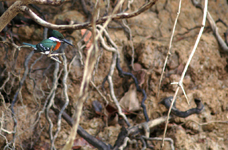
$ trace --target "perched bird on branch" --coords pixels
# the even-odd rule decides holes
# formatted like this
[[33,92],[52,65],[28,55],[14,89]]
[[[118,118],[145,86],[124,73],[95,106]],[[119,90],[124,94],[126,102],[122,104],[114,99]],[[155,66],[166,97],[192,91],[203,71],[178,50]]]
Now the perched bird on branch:
[[73,46],[70,42],[66,40],[62,34],[58,31],[56,30],[52,30],[51,32],[51,36],[49,38],[42,41],[36,45],[31,44],[29,43],[25,43],[23,42],[24,45],[27,45],[33,48],[34,48],[35,53],[36,52],[40,52],[42,54],[47,54],[47,55],[51,52],[49,51],[54,51],[58,49],[61,45],[62,42],[66,43],[72,46]]

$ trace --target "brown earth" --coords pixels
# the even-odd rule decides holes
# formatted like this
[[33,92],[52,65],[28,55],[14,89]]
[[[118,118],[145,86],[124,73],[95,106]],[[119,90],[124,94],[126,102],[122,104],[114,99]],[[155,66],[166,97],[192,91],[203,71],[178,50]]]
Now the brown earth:
[[[202,12],[193,6],[190,0],[183,1],[180,15],[177,23],[175,35],[172,46],[172,54],[168,62],[161,88],[160,93],[161,98],[157,98],[158,85],[167,51],[172,30],[178,7],[178,1],[170,1],[166,5],[164,0],[160,0],[152,8],[140,15],[130,19],[127,19],[127,23],[131,29],[135,53],[134,58],[136,63],[141,65],[145,75],[142,77],[144,81],[142,87],[146,90],[147,96],[146,104],[148,113],[150,119],[154,119],[166,114],[167,110],[164,106],[157,104],[163,97],[173,96],[177,87],[169,83],[180,81],[181,74],[193,47],[201,26],[202,18]],[[194,114],[186,118],[176,118],[170,122],[166,136],[172,138],[176,149],[189,150],[226,150],[228,146],[228,102],[227,98],[228,86],[228,69],[227,65],[228,57],[226,53],[222,52],[207,22],[205,29],[198,46],[195,54],[184,79],[184,87],[191,104],[187,105],[183,92],[179,92],[177,102],[177,107],[181,110],[186,110],[195,107],[194,98],[200,98],[205,106],[205,108],[202,113],[198,115]],[[26,79],[21,92],[18,97],[18,101],[14,107],[18,122],[16,144],[17,149],[28,149],[33,147],[35,149],[47,149],[50,145],[48,130],[48,124],[43,112],[38,122],[36,122],[36,115],[41,110],[52,85],[52,79],[54,68],[54,62],[45,56],[32,67],[37,71],[32,72]],[[22,48],[19,52],[8,46],[7,60],[5,48],[1,46],[0,51],[0,71],[1,75],[0,88],[6,80],[5,88],[1,88],[1,100],[0,107],[1,124],[4,129],[11,131],[13,130],[13,122],[10,113],[10,104],[17,89],[24,72],[24,61],[31,50]],[[96,99],[104,105],[104,101],[94,88],[91,87],[88,98],[84,105],[80,123],[83,128],[92,135],[109,144],[114,145],[121,127],[116,121],[107,124],[107,120],[100,116],[95,118],[92,102]],[[42,8],[44,12],[52,12],[48,20],[54,23],[60,20],[68,20],[79,23],[85,22],[85,17],[78,3],[75,4],[67,3],[58,8],[46,6]],[[121,66],[123,70],[128,71],[132,53],[131,44],[122,28],[113,29],[114,26],[120,26],[116,23],[112,22],[108,31],[112,39],[118,46],[121,57]],[[68,92],[70,103],[66,110],[68,114],[72,115],[73,111],[72,99],[78,99],[78,94],[83,74],[83,68],[80,64],[79,55],[72,63],[68,81]],[[42,38],[43,30],[35,26],[22,26],[12,29],[21,42],[38,43]],[[108,73],[112,57],[111,53],[103,50],[94,77],[94,82],[100,90],[103,80]],[[228,3],[224,0],[218,1],[209,1],[208,9],[215,21],[221,19],[228,24]],[[63,119],[61,129],[55,143],[57,149],[61,149],[65,143],[70,133],[70,127]],[[115,93],[119,101],[125,94],[125,80],[119,77],[116,69],[113,78]],[[62,91],[63,87],[60,78],[58,87],[56,91],[55,103],[60,103],[60,100],[64,100]],[[151,130],[151,137],[162,137],[164,129],[164,124]],[[74,31],[72,32],[65,32],[64,35],[71,35],[75,46],[81,38],[81,31]],[[131,124],[134,125],[145,121],[142,112],[139,112],[136,117],[128,118]],[[69,63],[75,54],[77,54],[78,47],[74,48],[68,46],[65,51]],[[0,147],[4,148],[6,141],[1,134],[5,135],[9,143],[12,139],[12,134],[6,134],[0,131]],[[137,0],[133,2],[130,12],[136,10],[144,3]],[[222,23],[217,23],[221,37],[227,29]],[[53,131],[55,131],[57,118],[51,110],[49,114],[54,124]],[[41,55],[36,53],[30,61],[29,66]],[[160,149],[161,141],[152,143],[156,149]],[[133,94],[134,99],[141,101],[141,94],[137,92],[137,98]],[[92,149],[91,145],[85,144],[82,149]],[[109,93],[108,83],[105,83],[105,93]],[[170,144],[165,142],[165,149],[171,149]],[[86,57],[86,50],[82,52],[84,61]],[[106,94],[106,98],[110,101],[110,97]],[[108,113],[104,109],[103,113]],[[62,66],[60,63],[60,71]],[[77,135],[77,139],[81,138]],[[3,97],[6,103],[3,102]]]

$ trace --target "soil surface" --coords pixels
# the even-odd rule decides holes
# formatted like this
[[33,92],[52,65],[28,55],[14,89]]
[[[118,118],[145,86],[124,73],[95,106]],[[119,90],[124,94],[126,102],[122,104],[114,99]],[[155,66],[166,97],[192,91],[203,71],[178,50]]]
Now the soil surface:
[[[131,30],[133,44],[128,38],[130,30],[123,31],[123,21],[112,21],[109,25],[108,32],[111,38],[117,45],[121,57],[120,64],[124,71],[133,73],[139,80],[142,88],[146,91],[147,99],[145,103],[150,120],[167,115],[167,109],[159,103],[164,97],[173,96],[177,86],[170,83],[179,81],[200,30],[203,14],[201,10],[192,5],[191,0],[183,1],[180,15],[176,27],[175,35],[173,40],[170,59],[168,61],[160,90],[158,90],[158,86],[163,66],[168,49],[171,34],[179,3],[175,1],[160,0],[147,11],[126,21]],[[173,138],[175,150],[227,150],[228,144],[228,61],[227,53],[223,52],[220,48],[208,22],[207,22],[197,49],[184,78],[183,85],[190,102],[188,106],[182,90],[178,94],[176,104],[177,108],[183,111],[195,107],[194,98],[201,99],[205,107],[201,114],[195,114],[185,118],[176,117],[169,123],[166,137]],[[36,53],[32,57],[29,64],[31,71],[27,77],[18,96],[18,100],[14,107],[17,124],[16,145],[17,149],[50,149],[49,125],[44,112],[40,114],[52,85],[55,62],[46,56]],[[28,48],[23,48],[19,51],[12,47],[0,45],[0,90],[1,94],[0,113],[1,127],[9,132],[0,131],[0,149],[12,140],[13,122],[11,114],[10,105],[25,71],[24,66],[25,59],[32,50]],[[88,133],[108,144],[114,145],[121,128],[121,119],[116,115],[110,117],[108,108],[105,109],[106,102],[99,94],[92,84],[89,89],[89,94],[83,108],[80,124]],[[68,94],[70,102],[65,111],[71,116],[74,111],[72,99],[77,99],[83,75],[84,66],[80,64],[86,60],[87,48],[81,49],[82,58],[80,62],[79,50],[83,29],[74,31],[61,31],[67,39],[71,40],[76,47],[67,46],[65,51],[68,63],[72,62],[67,82],[68,86]],[[141,93],[136,91],[134,86],[130,86],[131,80],[119,77],[117,70],[115,69],[113,77],[115,95],[125,109],[135,112],[127,115],[132,126],[146,121],[139,106],[142,99]],[[78,1],[74,3],[65,3],[60,6],[42,6],[42,12],[47,13],[46,18],[50,22],[59,24],[82,23],[87,19]],[[93,81],[109,102],[110,106],[116,107],[110,97],[109,84],[105,83],[103,92],[101,85],[110,68],[112,53],[100,48],[98,64],[93,76]],[[38,44],[43,38],[43,28],[37,25],[22,25],[12,29],[17,46],[23,42]],[[220,19],[228,25],[228,5],[226,0],[209,1],[208,9],[215,21]],[[61,129],[55,142],[56,149],[61,149],[67,140],[72,128],[62,119]],[[60,64],[58,84],[54,101],[59,106],[64,100],[62,80],[63,74],[62,69],[64,65]],[[96,149],[77,135],[73,149]],[[151,129],[151,137],[162,137],[165,124]],[[131,5],[129,12],[137,10],[145,1],[135,0]],[[51,109],[49,115],[53,123],[53,131],[57,130],[57,117]],[[219,32],[222,37],[228,28],[218,21]],[[103,106],[99,113],[95,112],[93,105],[94,100]],[[161,141],[151,142],[155,149],[160,149]],[[143,144],[135,145],[129,145],[127,149],[140,149]],[[134,48],[134,72],[131,65],[132,56],[132,44]],[[170,143],[166,141],[164,149],[171,149]],[[100,16],[105,13],[102,8]],[[78,57],[72,61],[73,56]]]

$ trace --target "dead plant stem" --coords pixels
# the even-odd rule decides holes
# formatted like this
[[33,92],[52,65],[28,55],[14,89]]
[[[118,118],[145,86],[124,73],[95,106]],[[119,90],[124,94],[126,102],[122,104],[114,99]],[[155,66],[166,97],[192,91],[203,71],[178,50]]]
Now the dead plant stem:
[[194,46],[192,51],[190,55],[186,65],[182,74],[181,77],[180,81],[178,82],[178,86],[174,95],[173,98],[171,105],[168,112],[166,123],[163,136],[162,147],[164,146],[164,142],[165,136],[166,133],[169,120],[168,119],[170,115],[171,110],[175,101],[180,87],[184,87],[182,86],[184,77],[187,71],[189,65],[193,57],[199,42],[203,32],[205,25],[207,13],[208,0],[205,0],[204,9],[203,19],[202,22],[202,26],[199,33]]
[[158,88],[157,97],[159,99],[161,98],[159,97],[161,84],[165,70],[167,63],[168,60],[171,55],[172,42],[173,40],[174,35],[177,22],[177,21],[179,17],[179,15],[181,11],[181,6],[182,0],[179,1],[179,6],[176,18],[174,24],[171,36],[170,38],[169,47],[166,58],[164,64],[160,79]]

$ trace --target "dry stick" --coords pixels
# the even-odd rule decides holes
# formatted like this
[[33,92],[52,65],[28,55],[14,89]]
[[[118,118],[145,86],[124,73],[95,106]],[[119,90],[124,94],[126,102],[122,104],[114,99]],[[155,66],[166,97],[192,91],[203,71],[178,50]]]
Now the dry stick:
[[98,68],[99,62],[100,62],[100,58],[101,58],[103,54],[103,50],[101,48],[100,51],[98,55],[96,63],[92,74],[92,78],[91,81],[94,81],[94,77]]
[[[21,6],[20,9],[22,12],[26,13],[36,22],[42,26],[45,27],[53,29],[63,29],[61,30],[68,29],[81,29],[89,27],[91,27],[91,23],[90,22],[86,22],[81,24],[71,25],[58,25],[50,23],[44,20],[35,14],[32,10],[25,6]],[[147,10],[155,4],[157,0],[154,0],[142,6],[137,10],[131,13],[123,13],[115,14],[110,16],[106,16],[101,18],[96,21],[96,24],[100,24],[106,22],[108,18],[111,18],[111,20],[123,19],[130,18],[137,16]]]
[[207,18],[210,24],[214,34],[215,34],[217,40],[223,51],[228,52],[228,46],[224,41],[220,35],[218,31],[218,28],[215,23],[212,17],[209,12],[208,10],[207,17]]
[[[160,124],[165,122],[168,118],[167,116],[162,116],[164,117],[157,118],[153,120],[147,121],[149,122],[144,122],[137,125],[129,128],[128,129],[127,128],[128,132],[129,135],[133,133],[137,133],[139,129],[143,129],[142,132],[146,126],[146,128],[152,128]],[[169,117],[170,120],[172,117]]]
[[[7,130],[3,129],[3,126],[4,126],[4,111],[2,111],[2,119],[0,119],[2,121],[0,122],[1,123],[1,128],[0,128],[0,136],[2,136],[5,140],[6,141],[6,146],[4,148],[7,148],[9,144],[10,145],[10,144],[7,139],[6,136],[3,135],[1,132],[1,131],[6,132],[7,134],[11,134],[14,133],[14,131],[7,131]],[[4,97],[3,97],[4,100]],[[1,94],[1,93],[0,93]],[[1,96],[2,96],[2,95]]]
[[130,125],[130,124],[125,114],[123,113],[118,101],[115,95],[113,86],[112,77],[116,64],[117,53],[113,53],[113,56],[111,65],[109,73],[107,77],[107,78],[109,85],[111,97],[116,105],[116,106],[118,110],[119,115],[123,117],[123,118],[129,127]]
[[[106,51],[112,52],[116,53],[117,51],[117,46],[116,45],[113,47],[109,47],[106,43],[103,37],[102,37],[100,34],[99,39],[101,43],[101,44]],[[106,35],[108,35],[108,34],[106,30],[104,30],[104,31],[106,38],[107,38],[111,41],[112,41],[110,37]],[[101,28],[101,27],[102,26],[98,27]],[[98,30],[97,30],[98,32],[100,31]]]
[[60,5],[64,2],[66,1],[64,0],[29,0],[34,4],[48,5],[51,5],[55,6]]
[[[222,121],[216,120],[218,121],[213,121],[202,123],[200,123],[196,121],[191,119],[192,120],[187,120],[190,121],[194,122],[200,126],[202,126],[214,123],[222,123],[227,124],[228,123],[228,119],[227,121]],[[185,124],[187,121],[184,123]]]
[[126,137],[124,140],[123,144],[117,149],[122,150],[124,150],[125,146],[126,148],[129,141],[130,144],[137,143],[137,141],[133,139],[132,141],[129,137]]
[[[55,69],[53,75],[53,80],[52,84],[53,82],[52,88],[49,93],[49,94],[46,99],[42,109],[41,112],[40,110],[37,116],[37,118],[34,124],[34,125],[38,122],[41,115],[46,109],[46,105],[48,104],[48,101],[51,97],[55,91],[57,87],[57,83],[60,75],[59,76],[57,75],[59,71],[58,72],[59,68],[59,65],[56,61],[55,66],[56,64]],[[46,83],[47,85],[49,84],[47,83]],[[45,95],[44,92],[43,95]],[[47,119],[47,114],[46,117]]]
[[160,96],[159,98],[161,84],[166,67],[167,63],[167,62],[171,54],[172,43],[174,35],[177,22],[177,21],[179,17],[179,15],[181,11],[181,6],[182,0],[179,1],[179,6],[177,14],[173,27],[172,33],[170,38],[169,47],[166,58],[164,64],[160,79],[157,94],[158,92],[157,98],[160,99]]
[[132,51],[132,55],[131,58],[132,56],[131,65],[132,68],[135,72],[134,65],[134,58],[135,52],[133,42],[131,30],[129,26],[127,25],[126,20],[122,20],[123,25],[129,30],[129,38]]
[[11,73],[9,72],[8,71],[8,76],[5,80],[0,88],[1,91],[3,88],[5,88],[6,83],[10,80]]
[[74,124],[73,125],[70,134],[69,138],[66,143],[63,149],[63,150],[67,150],[71,149],[75,138],[77,134],[78,125],[79,125],[80,118],[82,111],[83,104],[88,94],[88,86],[91,79],[92,73],[93,72],[96,61],[98,54],[98,50],[97,41],[95,37],[96,35],[96,30],[95,17],[97,13],[97,9],[96,7],[92,17],[92,27],[93,41],[93,45],[89,48],[88,53],[85,64],[84,72],[82,82],[80,88],[79,94],[79,98],[77,102],[74,102],[75,111],[73,115]]
[[91,85],[96,89],[99,94],[106,102],[106,107],[109,103],[109,102],[99,89],[97,87],[93,81],[90,81]]
[[14,122],[14,126],[13,141],[12,139],[13,143],[13,148],[15,145],[15,137],[17,125],[17,120],[15,116],[14,108],[13,108],[15,104],[17,101],[17,97],[21,90],[24,82],[27,76],[29,70],[28,68],[28,64],[30,60],[34,53],[34,51],[32,51],[32,53],[31,51],[25,60],[24,64],[25,70],[23,76],[24,77],[20,80],[18,89],[17,90],[17,91],[14,96],[13,100],[11,104],[12,117]]
[[0,130],[0,134],[2,130],[4,132],[6,132],[4,133],[11,134],[15,132],[13,131],[9,131],[3,128],[4,124],[4,111],[2,111],[2,119],[0,119],[1,120],[0,123],[1,123],[0,127],[1,125]]
[[[142,136],[142,138],[147,140],[154,141],[152,140],[157,141],[161,141],[164,139],[159,137],[149,138],[145,136]],[[168,141],[170,142],[171,150],[175,150],[174,146],[174,142],[172,138],[166,138],[163,140]]]
[[[110,148],[110,146],[105,144],[105,143],[92,136],[88,133],[79,125],[78,128],[77,133],[89,143],[95,147],[99,149],[105,150],[109,150]],[[71,126],[73,126],[74,122],[73,124],[73,119],[64,111],[62,115],[63,119]],[[54,114],[57,114],[59,113],[59,111],[55,105],[50,108],[56,113]]]
[[25,1],[17,1],[12,4],[2,15],[0,18],[0,32],[4,29],[7,24],[20,12],[20,6],[22,6],[26,4],[28,0],[23,0]]
[[53,150],[54,149],[55,150],[56,149],[54,145],[52,145],[53,143],[53,135],[52,131],[53,125],[51,118],[49,116],[49,111],[52,105],[54,104],[55,92],[54,91],[52,95],[51,96],[51,97],[49,101],[49,104],[47,106],[45,110],[45,115],[47,120],[49,124],[49,136],[51,144],[51,148],[49,149]]
[[112,19],[112,15],[113,17],[114,15],[118,10],[121,6],[124,1],[125,0],[120,0],[114,9],[111,15],[109,16],[108,17],[103,26],[103,28],[101,28],[100,32],[97,34],[96,39],[97,41],[99,37],[100,37],[107,26]]
[[[167,116],[162,116],[164,117],[157,118],[153,120],[147,121],[149,122],[144,122],[128,128],[127,131],[127,136],[123,138],[126,140],[127,140],[127,139],[129,136],[130,134],[131,136],[134,135],[134,137],[138,137],[138,135],[140,136],[145,135],[144,131],[148,129],[152,128],[161,124],[165,122],[167,118]],[[125,142],[121,145],[120,146],[116,145],[114,148],[114,149],[118,148],[121,149],[119,148],[124,148],[127,141],[124,141]],[[121,139],[122,139],[122,137],[120,137],[116,140]],[[172,117],[168,118],[171,119],[171,118]],[[119,136],[121,134],[120,132]],[[116,143],[118,143],[117,140]],[[122,144],[122,141],[121,142]]]
[[[41,4],[45,4],[48,5],[46,4],[58,5],[65,1],[66,0],[27,0],[29,3],[34,2],[32,3]],[[7,1],[13,2],[18,1],[20,0],[0,0],[0,1],[4,1],[2,2]],[[23,1],[25,0],[21,0]]]
[[[117,46],[113,41],[109,35],[110,34],[106,31],[108,30],[104,30],[104,32],[103,32],[105,37],[106,37],[109,42],[114,48],[110,47],[109,46],[109,50],[107,51],[116,52],[116,50],[118,47]],[[104,41],[102,41],[103,46],[106,45],[106,44],[104,40],[102,36],[100,36],[101,38],[99,39]],[[103,28],[101,25],[97,25],[97,27],[101,29],[102,28]]]
[[63,81],[62,79],[63,85],[63,89],[64,87],[63,91],[65,100],[65,104],[64,105],[61,109],[58,116],[57,127],[57,129],[53,138],[53,142],[52,145],[54,145],[54,142],[57,137],[59,132],[61,129],[61,121],[62,115],[67,106],[68,106],[69,102],[69,98],[67,92],[67,82],[66,84],[68,76],[67,65],[67,59],[65,55],[61,56],[63,57],[64,72]]
[[[85,69],[83,76],[83,78],[79,94],[79,102],[78,102],[76,110],[74,114],[74,118],[75,122],[72,128],[69,139],[63,149],[66,150],[71,149],[74,140],[77,133],[76,133],[78,126],[81,114],[83,103],[86,97],[88,88],[88,84],[91,78],[92,72],[94,68],[94,66],[96,62],[98,48],[97,47],[97,41],[98,39],[102,34],[105,28],[112,19],[112,17],[117,11],[120,6],[124,1],[125,0],[121,0],[114,9],[112,13],[107,19],[103,26],[103,27],[98,34],[97,36],[96,33],[96,26],[95,17],[97,13],[94,13],[92,22],[93,40],[94,44],[92,45],[88,51],[88,55],[86,60]],[[95,50],[93,53],[93,49],[95,46]],[[97,9],[94,10],[97,11]],[[96,38],[95,36],[96,34]]]
[[[224,52],[228,52],[228,46],[224,41],[220,35],[218,31],[218,27],[217,27],[215,22],[211,15],[210,14],[208,10],[207,14],[208,12],[207,17],[207,19],[209,22],[213,32],[219,44]],[[193,0],[192,1],[193,5],[197,8],[201,8],[199,9],[203,10],[202,8],[201,1]]]
[[7,111],[8,107],[6,105],[4,97],[0,91],[0,98],[2,99],[3,103],[2,104],[5,110],[6,109]]
[[[51,91],[48,97],[50,97],[49,103],[46,108],[45,113],[46,118],[49,124],[49,133],[51,145],[51,150],[54,149],[56,149],[54,143],[53,134],[52,132],[53,124],[50,117],[49,116],[49,111],[51,107],[54,103],[55,93],[55,91],[57,87],[57,77],[59,69],[59,63],[57,62],[55,62],[55,69],[53,75],[53,86]],[[48,100],[47,98],[46,101]]]
[[[168,112],[168,118],[169,118],[172,107],[176,99],[178,92],[180,88],[183,83],[182,84],[183,80],[183,79],[187,71],[189,65],[192,59],[197,47],[199,42],[204,29],[206,20],[207,12],[208,0],[205,0],[204,9],[203,19],[202,22],[202,26],[199,33],[194,46],[192,51],[190,55],[186,65],[182,74],[181,77],[180,81],[177,84],[178,86],[174,95],[173,98],[171,105]],[[164,142],[165,136],[167,130],[168,122],[169,122],[167,118],[165,128],[163,136],[162,147],[164,146]]]
[[[36,86],[36,82],[34,78],[31,77],[31,72],[33,67],[37,62],[43,58],[43,55],[42,55],[32,63],[29,69],[29,79],[31,79],[32,80],[34,85],[32,86],[35,87]],[[34,90],[33,89],[33,91],[34,91]]]
[[[115,43],[113,42],[109,36],[109,35],[106,30],[104,30],[104,34],[109,42],[113,47],[111,47],[107,46],[102,37],[100,39],[102,40],[101,44],[102,43],[104,48],[109,51],[111,51],[115,53],[117,53],[117,60],[119,60],[120,55],[117,49],[117,47]],[[124,75],[128,75],[129,77],[129,75],[133,78],[136,85],[138,91],[143,92],[141,93],[145,96],[144,97],[142,101],[141,106],[142,106],[145,117],[146,120],[149,121],[148,114],[147,116],[146,108],[144,102],[146,99],[146,95],[144,90],[139,88],[138,84],[137,79],[128,73],[124,73]],[[118,71],[123,73],[123,72],[119,65],[116,65]],[[97,27],[102,28],[102,26],[98,25],[97,26]],[[117,107],[118,107],[118,105],[120,104],[116,103]],[[124,115],[121,111],[120,113],[123,115]],[[128,122],[127,120],[124,121]],[[122,117],[125,118],[127,117]],[[117,64],[119,64],[118,62]]]
[[[19,13],[21,12],[21,7],[26,7],[25,5],[31,4],[33,3],[54,5],[58,5],[62,3],[64,1],[60,0],[51,1],[49,0],[17,0],[19,1],[15,1],[3,14],[0,18],[0,32],[4,29],[7,24]],[[0,0],[2,1],[4,0]]]
[[[111,96],[111,97],[113,100],[118,110],[119,115],[123,117],[128,126],[130,126],[130,124],[128,120],[127,119],[126,115],[123,113],[118,101],[115,95],[113,86],[112,77],[116,62],[116,59],[118,57],[119,53],[117,49],[117,47],[115,43],[113,42],[108,33],[102,26],[98,25],[96,26],[100,28],[100,29],[104,29],[104,34],[108,40],[112,45],[114,47],[109,47],[105,42],[102,36],[100,34],[99,38],[101,41],[101,43],[103,47],[105,50],[113,52],[113,57],[111,65],[109,73],[107,77],[108,83],[109,81],[109,85]],[[115,60],[113,60],[114,59],[115,57]]]

